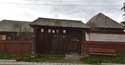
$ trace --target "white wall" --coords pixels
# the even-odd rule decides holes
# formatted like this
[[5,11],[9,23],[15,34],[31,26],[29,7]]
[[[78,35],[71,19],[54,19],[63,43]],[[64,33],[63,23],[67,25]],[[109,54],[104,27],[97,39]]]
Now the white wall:
[[119,42],[125,42],[125,34],[112,34],[98,33],[86,33],[86,41],[106,41]]

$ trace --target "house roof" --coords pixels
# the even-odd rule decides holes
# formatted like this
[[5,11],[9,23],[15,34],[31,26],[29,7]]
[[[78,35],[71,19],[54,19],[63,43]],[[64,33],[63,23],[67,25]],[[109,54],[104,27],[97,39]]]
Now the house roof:
[[83,22],[76,20],[71,20],[59,19],[45,18],[40,18],[36,19],[33,23],[32,21],[31,25],[35,25],[46,26],[50,26],[63,27],[68,27],[81,28],[91,28],[89,26],[84,24]]
[[101,13],[98,14],[90,19],[87,23],[87,25],[92,26],[90,27],[103,28],[111,28],[124,29],[124,27],[119,23],[113,20],[107,16]]
[[125,21],[122,21],[121,23],[124,27],[125,25]]
[[0,31],[5,32],[26,32],[27,31],[32,32],[32,30],[30,26],[29,25],[30,23],[25,21],[21,21],[9,20],[4,20],[0,21]]

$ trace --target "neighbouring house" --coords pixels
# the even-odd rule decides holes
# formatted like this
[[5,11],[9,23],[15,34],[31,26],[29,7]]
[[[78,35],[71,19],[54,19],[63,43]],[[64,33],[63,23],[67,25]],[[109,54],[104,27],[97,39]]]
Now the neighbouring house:
[[32,29],[29,24],[30,24],[30,22],[22,21],[8,20],[3,20],[1,21],[0,22],[0,52],[7,53],[23,54],[27,53],[31,53],[32,49],[32,41],[31,43],[32,39],[32,31],[33,33]]
[[[121,35],[120,33],[124,33],[123,29],[124,31],[124,27],[119,23],[113,20],[105,15],[101,13],[98,14],[88,21],[87,24],[88,25],[91,27],[90,34],[89,32],[87,37],[89,38],[86,38],[86,40],[91,41],[110,41],[115,42],[113,41],[118,42],[125,42],[125,35]],[[107,36],[105,36],[106,33]],[[114,36],[112,35],[115,34]],[[100,36],[101,35],[103,36]],[[110,37],[107,37],[108,36]]]
[[121,23],[125,28],[125,21],[122,21]]
[[84,24],[83,22],[75,20],[70,20],[60,19],[44,18],[39,18],[37,19],[30,24],[34,31],[33,46],[32,44],[33,48],[32,46],[33,50],[32,49],[34,55],[35,54],[60,54],[75,53],[81,54],[82,50],[81,52],[81,42],[84,41],[85,41],[85,31],[87,31],[90,27]]
[[7,20],[4,20],[0,21],[0,40],[31,40],[32,36],[31,38],[32,34],[32,28],[29,26],[30,22],[21,21]]
[[98,14],[90,19],[87,23],[87,26],[88,24],[91,28],[89,32],[86,32],[86,43],[85,41],[83,45],[84,49],[84,53],[87,54],[101,54],[99,55],[103,54],[108,55],[116,53],[125,53],[125,32],[122,30],[124,30],[124,26],[123,26],[119,23],[113,20],[107,16],[101,13]]

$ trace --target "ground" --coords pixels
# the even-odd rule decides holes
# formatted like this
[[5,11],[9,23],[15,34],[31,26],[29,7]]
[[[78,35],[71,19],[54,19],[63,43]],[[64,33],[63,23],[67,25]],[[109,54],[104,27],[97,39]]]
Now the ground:
[[[0,65],[94,65],[92,64],[83,64],[71,63],[46,63],[44,62],[42,63],[38,62],[40,63],[36,62],[38,63],[34,62],[21,62],[11,61],[7,61],[3,60],[5,61],[0,61]],[[96,65],[125,65],[125,64],[113,64],[107,63],[103,63],[101,64],[93,64]]]
[[42,62],[18,62],[15,60],[0,60],[0,65],[86,65],[88,64],[83,64],[71,63],[54,63]]

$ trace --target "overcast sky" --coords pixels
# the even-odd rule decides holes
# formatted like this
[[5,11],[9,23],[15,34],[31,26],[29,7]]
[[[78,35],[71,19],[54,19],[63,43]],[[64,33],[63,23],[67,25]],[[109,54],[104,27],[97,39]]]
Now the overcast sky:
[[123,14],[121,10],[120,10],[123,5],[124,0],[0,0],[0,20],[5,19],[15,20],[19,20],[32,21],[38,18],[38,17],[42,17],[57,18],[66,19],[70,19],[83,20],[81,21],[86,22],[92,17],[98,13],[101,12],[115,20],[119,22],[123,20],[122,18],[122,14]]

